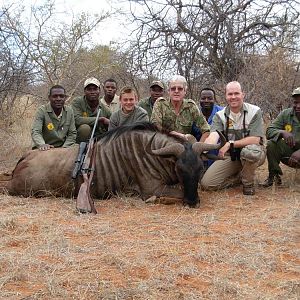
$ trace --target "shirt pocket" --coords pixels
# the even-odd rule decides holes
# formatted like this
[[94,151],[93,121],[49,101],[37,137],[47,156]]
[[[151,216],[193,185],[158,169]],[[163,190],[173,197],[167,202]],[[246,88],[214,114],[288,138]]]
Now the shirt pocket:
[[69,129],[71,124],[70,121],[67,121],[67,122],[60,124],[59,123],[58,132],[63,135],[67,134],[67,133]]
[[162,123],[162,127],[167,130],[171,131],[174,130],[175,122],[176,121],[172,118],[167,116],[168,117],[164,117]]
[[194,122],[187,120],[182,119],[178,121],[178,126],[176,127],[179,127],[178,130],[179,131],[184,134],[190,134],[192,131],[192,123]]

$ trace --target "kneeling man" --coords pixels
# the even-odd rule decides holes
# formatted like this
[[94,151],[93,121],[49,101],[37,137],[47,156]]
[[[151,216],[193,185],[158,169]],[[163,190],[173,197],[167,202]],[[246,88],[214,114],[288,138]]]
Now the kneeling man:
[[36,114],[32,128],[31,135],[33,142],[33,149],[37,148],[43,151],[55,147],[69,147],[76,143],[76,130],[73,110],[70,106],[65,106],[66,95],[64,87],[60,85],[56,85],[50,88],[48,99],[50,103],[40,106]]
[[269,175],[263,185],[265,187],[271,186],[275,181],[275,184],[280,185],[281,181],[280,175],[283,175],[282,171],[279,165],[282,162],[287,165],[294,168],[300,168],[300,86],[292,92],[293,103],[293,107],[283,110],[269,126],[267,129],[267,136],[268,140],[267,147],[267,155]]
[[244,103],[244,99],[245,95],[239,82],[234,81],[227,84],[225,91],[227,106],[222,110],[217,112],[213,119],[210,136],[204,141],[207,143],[216,144],[219,138],[217,130],[223,133],[228,142],[219,150],[219,157],[225,159],[217,161],[210,166],[202,178],[201,184],[204,189],[208,189],[215,190],[227,187],[232,184],[231,178],[236,182],[242,181],[244,195],[254,195],[255,191],[254,184],[256,168],[264,162],[265,158],[265,150],[263,145],[264,135],[262,112],[259,107],[248,103]]
[[120,94],[120,99],[121,108],[117,111],[112,114],[109,122],[109,126],[108,130],[111,130],[120,126],[127,125],[131,125],[137,122],[150,121],[146,110],[136,105],[137,103],[137,95],[133,88],[129,87],[122,87]]

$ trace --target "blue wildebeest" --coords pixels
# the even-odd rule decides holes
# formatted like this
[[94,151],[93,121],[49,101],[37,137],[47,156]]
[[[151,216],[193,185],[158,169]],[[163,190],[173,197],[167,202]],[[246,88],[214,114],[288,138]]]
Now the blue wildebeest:
[[[145,123],[121,127],[107,133],[96,143],[96,154],[95,171],[91,189],[92,196],[99,199],[107,198],[113,194],[126,190],[135,191],[145,200],[152,196],[162,196],[183,199],[183,203],[191,207],[195,207],[199,205],[198,188],[198,183],[204,169],[201,156],[204,151],[221,148],[221,144],[213,145],[196,142],[192,144],[158,131],[151,123]],[[74,184],[70,178],[78,150],[78,146],[69,148],[57,148],[46,151],[33,150],[28,152],[18,163],[13,172],[12,178],[7,187],[11,194],[28,196],[29,195],[44,196],[45,194],[71,196],[74,190]]]

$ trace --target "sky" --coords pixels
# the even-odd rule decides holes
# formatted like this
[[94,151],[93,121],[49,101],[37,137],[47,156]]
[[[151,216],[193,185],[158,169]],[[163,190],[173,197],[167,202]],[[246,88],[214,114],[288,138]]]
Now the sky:
[[[83,12],[87,12],[92,15],[95,14],[100,14],[105,11],[111,11],[115,8],[124,10],[128,9],[129,5],[126,1],[108,0],[55,0],[56,7],[58,11],[64,11],[71,12],[71,11],[75,14],[79,14]],[[124,26],[125,18],[119,15],[118,16],[114,16],[104,21],[99,25],[98,29],[93,36],[94,40],[97,44],[108,45],[112,42],[115,42],[127,35],[131,31],[128,27]],[[38,6],[43,4],[46,0],[0,0],[0,6],[7,5],[14,3],[20,3],[29,9],[32,6]]]
[[[118,4],[118,1],[98,0],[56,0],[56,4],[67,9],[71,9],[75,13],[87,12],[91,14],[101,14],[102,11],[112,11],[113,8],[119,8],[126,9],[126,5]],[[96,38],[98,43],[103,44],[109,45],[110,42],[114,42],[123,37],[127,30],[123,25],[124,21],[120,16],[114,16],[106,20],[101,23],[97,32]]]

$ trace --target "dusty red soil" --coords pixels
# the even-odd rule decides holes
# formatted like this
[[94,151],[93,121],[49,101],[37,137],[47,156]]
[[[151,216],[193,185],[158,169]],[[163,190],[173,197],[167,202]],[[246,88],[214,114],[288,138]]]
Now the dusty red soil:
[[[4,194],[0,195],[0,299],[300,299],[299,214],[299,186],[295,181],[295,170],[289,170],[284,173],[284,187],[258,188],[255,197],[243,196],[240,187],[233,188],[218,192],[200,192],[201,204],[199,209],[184,208],[181,204],[167,205],[147,205],[139,199],[122,197],[96,202],[97,215],[77,215],[73,199],[42,198],[44,199],[13,197]],[[266,173],[264,166],[258,175],[260,180],[264,179]]]

